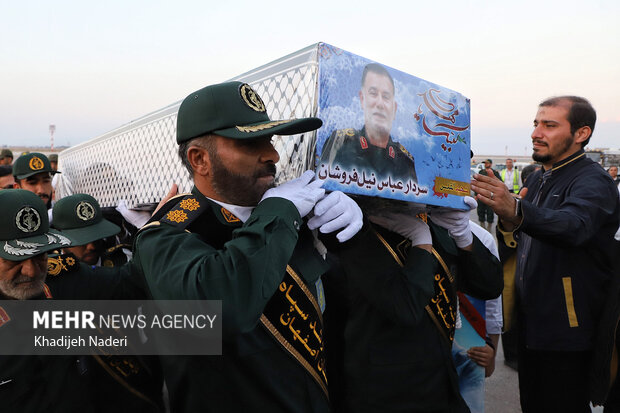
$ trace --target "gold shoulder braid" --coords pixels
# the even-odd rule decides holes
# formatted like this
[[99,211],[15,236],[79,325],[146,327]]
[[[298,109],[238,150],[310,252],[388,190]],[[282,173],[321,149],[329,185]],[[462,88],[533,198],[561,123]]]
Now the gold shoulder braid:
[[297,360],[318,384],[328,398],[325,354],[323,332],[323,322],[321,310],[315,298],[296,272],[291,267],[287,265],[286,275],[273,296],[268,302],[260,319],[263,325],[282,346],[285,350]]
[[[439,262],[441,269],[434,277],[433,281],[435,294],[430,301],[425,307],[427,313],[442,335],[448,342],[450,346],[454,337],[456,318],[456,287],[454,277],[443,259],[436,250],[432,247],[432,253]],[[407,249],[406,247],[411,245],[409,241],[401,242],[393,248],[376,230],[375,235],[392,256],[400,267],[404,266],[403,262],[406,258]]]

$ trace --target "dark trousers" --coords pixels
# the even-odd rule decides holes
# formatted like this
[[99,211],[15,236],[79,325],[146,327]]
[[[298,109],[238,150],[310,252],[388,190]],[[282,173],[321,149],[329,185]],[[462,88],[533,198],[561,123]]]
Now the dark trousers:
[[478,218],[481,223],[486,222],[492,223],[494,220],[494,214],[493,209],[489,206],[481,202],[478,202],[477,212],[478,216]]
[[518,363],[519,367],[518,374],[521,406],[523,413],[546,413],[551,412],[576,413],[591,412],[588,391],[588,369],[591,357],[590,352],[540,351],[529,350],[520,345]]

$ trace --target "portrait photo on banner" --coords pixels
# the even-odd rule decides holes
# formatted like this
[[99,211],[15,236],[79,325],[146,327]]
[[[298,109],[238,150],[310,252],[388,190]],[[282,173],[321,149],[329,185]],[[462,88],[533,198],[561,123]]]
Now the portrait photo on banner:
[[318,116],[324,123],[317,133],[315,166],[318,178],[325,181],[324,188],[353,194],[387,198],[432,205],[465,209],[463,197],[470,194],[470,101],[457,92],[323,43],[319,49]]

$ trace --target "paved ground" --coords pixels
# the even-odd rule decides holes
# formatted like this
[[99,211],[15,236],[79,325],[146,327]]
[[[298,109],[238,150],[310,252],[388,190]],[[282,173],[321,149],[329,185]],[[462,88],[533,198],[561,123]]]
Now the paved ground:
[[504,355],[500,341],[496,362],[496,367],[492,376],[486,379],[485,384],[485,413],[520,413],[521,411],[519,400],[517,372],[504,364]]

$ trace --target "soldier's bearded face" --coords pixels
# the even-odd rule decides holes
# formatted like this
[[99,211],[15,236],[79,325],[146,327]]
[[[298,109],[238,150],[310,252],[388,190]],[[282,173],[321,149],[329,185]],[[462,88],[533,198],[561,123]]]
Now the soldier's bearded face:
[[26,260],[20,261],[12,261],[0,258],[0,294],[8,299],[25,300],[35,297],[43,293],[44,283],[47,273],[47,254],[41,254]]
[[103,243],[100,239],[99,241],[90,243],[84,245],[65,248],[64,249],[73,254],[81,261],[89,265],[96,265],[103,251]]
[[368,72],[364,84],[360,93],[360,100],[362,108],[364,112],[365,126],[367,130],[373,131],[382,135],[389,135],[396,112],[397,105],[394,99],[394,90],[389,78],[386,76],[372,72]]
[[18,180],[18,184],[19,188],[32,192],[38,195],[43,201],[47,206],[51,200],[52,192],[53,188],[51,183],[52,179],[48,172],[44,172],[33,175],[27,178]]
[[271,137],[248,140],[232,139],[216,136],[215,149],[215,154],[209,153],[211,164],[210,178],[212,187],[223,202],[243,206],[256,206],[266,190],[275,186],[274,180],[276,171],[275,163],[279,161],[279,155],[271,143]]

